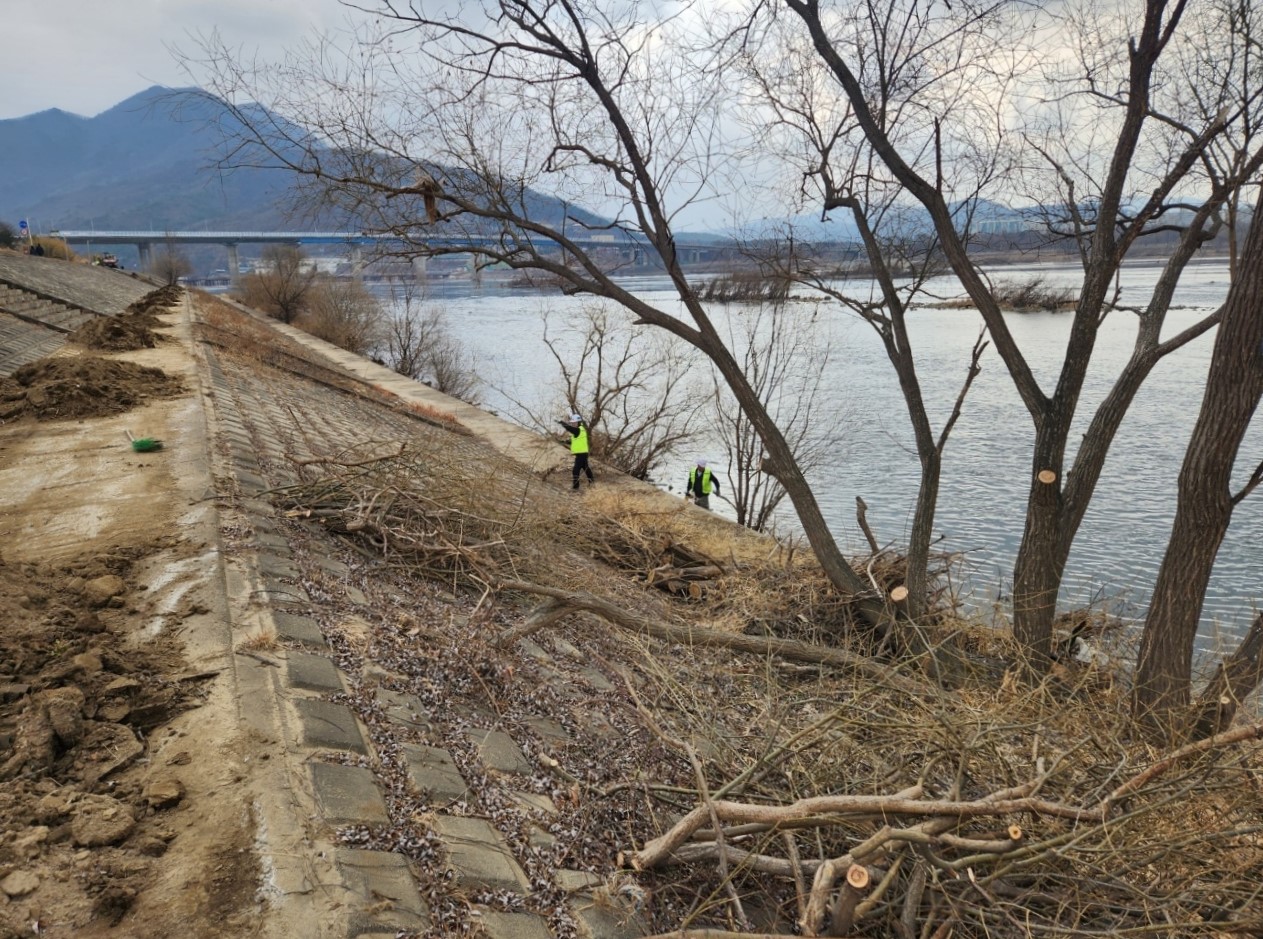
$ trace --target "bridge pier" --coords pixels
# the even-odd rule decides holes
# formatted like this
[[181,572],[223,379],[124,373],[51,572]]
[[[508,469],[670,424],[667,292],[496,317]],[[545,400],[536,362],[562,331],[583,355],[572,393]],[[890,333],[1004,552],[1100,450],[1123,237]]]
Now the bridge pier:
[[411,263],[412,271],[415,282],[424,283],[427,277],[428,261],[428,257],[424,255],[413,256]]
[[478,263],[479,257],[477,254],[470,254],[468,264],[470,275],[470,283],[474,286],[481,286],[481,269]]
[[228,256],[228,269],[230,277],[230,282],[235,285],[239,282],[240,276],[240,267],[238,245],[230,242],[225,245]]
[[362,280],[364,267],[365,267],[362,247],[358,244],[352,245],[351,256],[351,276],[356,280]]
[[146,272],[150,271],[152,263],[152,244],[149,242],[138,242],[136,246],[138,251],[138,266],[141,271]]

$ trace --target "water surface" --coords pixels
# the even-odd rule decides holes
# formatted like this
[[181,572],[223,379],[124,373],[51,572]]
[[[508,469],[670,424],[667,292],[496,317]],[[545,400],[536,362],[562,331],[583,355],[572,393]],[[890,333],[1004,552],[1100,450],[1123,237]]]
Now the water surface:
[[[1214,333],[1193,342],[1157,366],[1134,402],[1115,442],[1069,562],[1061,598],[1064,607],[1103,603],[1125,615],[1142,616],[1174,514],[1177,473],[1198,411]],[[856,495],[868,502],[868,517],[881,542],[905,541],[919,474],[902,397],[882,347],[870,327],[833,304],[802,303],[786,311],[833,345],[833,357],[827,371],[828,421],[841,424],[845,445],[810,477],[828,521],[844,550],[866,550],[853,515]],[[936,527],[944,550],[964,553],[968,591],[980,607],[1007,598],[1013,558],[1021,536],[1033,437],[1032,423],[997,355],[989,348],[946,451]],[[562,388],[556,365],[543,345],[542,314],[550,310],[555,325],[593,299],[461,284],[429,287],[427,302],[443,305],[463,342],[475,354],[487,385],[486,406],[510,417],[520,413],[520,402],[541,410],[556,402]],[[1204,639],[1243,632],[1263,591],[1257,545],[1263,542],[1263,492],[1239,504],[1208,593],[1203,624]],[[975,310],[918,307],[909,315],[912,340],[934,426],[940,428],[961,385],[982,322]],[[1136,331],[1133,313],[1112,312],[1102,325],[1071,441],[1075,442],[1130,354]],[[1071,321],[1064,313],[1009,314],[1008,324],[1045,391],[1054,387]],[[1181,331],[1222,302],[1229,284],[1223,262],[1193,264],[1178,290],[1164,335]],[[1038,275],[1051,285],[1076,285],[1079,272],[1072,266],[1034,265],[997,272],[995,277],[1019,282]],[[1124,303],[1144,304],[1158,268],[1139,264],[1124,271],[1120,284]],[[666,279],[648,277],[628,282],[637,295],[676,313],[681,310]],[[1263,421],[1255,420],[1235,474],[1242,481],[1263,456]],[[666,471],[667,483],[687,473],[691,452]],[[941,297],[961,294],[953,279],[930,284]],[[699,445],[716,464],[724,461],[714,442]],[[712,312],[719,321],[743,308],[716,305]],[[790,516],[777,523],[784,533],[797,524]]]

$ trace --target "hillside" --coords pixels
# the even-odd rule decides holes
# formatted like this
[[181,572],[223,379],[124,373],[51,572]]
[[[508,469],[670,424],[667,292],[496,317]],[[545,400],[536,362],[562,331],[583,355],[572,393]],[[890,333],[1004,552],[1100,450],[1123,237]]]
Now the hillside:
[[210,123],[211,106],[165,88],[153,87],[90,119],[55,109],[0,123],[0,217],[12,223],[26,217],[37,232],[61,228],[172,229],[210,227],[258,229],[283,225],[291,191],[289,181],[277,171],[242,170],[223,175],[212,167],[221,132]]
[[[190,90],[154,86],[91,118],[53,109],[15,119],[0,120],[0,217],[14,227],[24,218],[38,234],[57,229],[228,230],[314,229],[355,225],[344,219],[312,216],[297,198],[293,177],[282,170],[245,168],[222,171],[215,166],[225,135],[231,136],[240,125],[220,113],[213,101]],[[532,194],[543,218],[563,212],[563,205],[545,194]],[[285,124],[277,115],[265,114],[264,123]],[[570,215],[594,220],[598,217],[568,208]]]

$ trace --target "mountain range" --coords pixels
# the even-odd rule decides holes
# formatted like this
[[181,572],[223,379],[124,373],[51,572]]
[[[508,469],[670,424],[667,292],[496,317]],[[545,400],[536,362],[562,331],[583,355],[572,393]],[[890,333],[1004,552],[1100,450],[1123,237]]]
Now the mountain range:
[[[193,89],[176,89],[154,86],[89,119],[56,108],[14,119],[0,120],[0,219],[16,230],[25,219],[34,233],[45,234],[59,229],[172,231],[177,230],[237,231],[341,229],[347,222],[300,213],[292,175],[280,169],[239,168],[224,172],[215,166],[225,139],[237,129],[211,99]],[[599,221],[598,217],[535,192],[526,195],[545,218],[565,212],[588,221]],[[268,113],[264,124],[281,120]]]
[[221,173],[214,169],[216,147],[222,137],[211,120],[213,104],[176,90],[154,86],[89,119],[56,108],[0,122],[0,218],[14,227],[24,218],[37,234],[57,229],[141,229],[148,230],[209,229],[261,230],[285,227],[291,180],[277,171],[250,169]]
[[[353,224],[326,218],[298,217],[293,176],[281,170],[252,168],[218,171],[215,163],[225,137],[235,129],[212,99],[195,90],[154,86],[95,116],[86,118],[56,108],[0,122],[0,219],[16,230],[20,220],[27,220],[33,232],[43,234],[59,229],[131,230],[309,230]],[[834,212],[826,223],[817,214],[763,222],[767,235],[793,229],[798,237],[810,240],[851,241],[858,235],[848,212]],[[543,217],[569,215],[598,223],[598,217],[536,192],[527,194]],[[1022,213],[996,203],[981,203],[974,207],[980,220],[1019,221]],[[905,211],[900,227],[913,232],[930,230],[928,217],[919,207]],[[722,235],[680,232],[677,236],[689,241],[714,240]],[[760,231],[731,232],[738,237],[759,237]],[[217,250],[214,263],[223,264]],[[266,121],[281,120],[268,113]]]
[[[132,230],[279,230],[341,227],[331,219],[295,218],[294,177],[281,170],[247,168],[219,171],[215,162],[225,136],[236,130],[211,99],[193,89],[176,89],[154,86],[89,119],[56,108],[14,119],[0,120],[0,218],[14,228],[25,218],[36,234],[61,229]],[[808,239],[852,240],[857,233],[849,213],[836,211],[826,224],[815,214],[766,223],[770,234],[790,227]],[[921,212],[908,222],[913,229],[927,227],[928,221]],[[545,217],[554,199],[535,193]],[[715,235],[688,234],[686,240],[713,240]],[[597,217],[570,207],[568,212],[599,222]],[[733,234],[758,237],[754,231]],[[264,122],[279,120],[269,113]],[[556,202],[557,217],[564,209]]]

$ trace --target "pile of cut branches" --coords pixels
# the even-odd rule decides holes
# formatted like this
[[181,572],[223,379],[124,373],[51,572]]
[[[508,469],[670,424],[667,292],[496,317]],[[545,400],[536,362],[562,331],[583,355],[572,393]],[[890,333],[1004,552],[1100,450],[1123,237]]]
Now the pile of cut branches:
[[[1076,687],[1053,683],[1027,692],[1012,685],[911,698],[904,688],[855,671],[803,685],[789,680],[754,698],[728,682],[722,693],[732,706],[722,713],[661,656],[643,666],[654,681],[636,695],[646,722],[677,751],[688,773],[656,784],[693,785],[693,805],[673,803],[676,820],[640,844],[625,847],[620,859],[671,912],[655,923],[675,936],[765,935],[943,937],[1096,935],[1247,936],[1263,928],[1263,723],[1247,724],[1200,742],[1160,753],[1125,734],[1125,695],[1106,693],[1085,668]],[[704,760],[696,740],[737,741],[749,737],[754,714],[758,722],[753,744],[712,747]],[[669,726],[659,704],[670,702]]]
[[676,540],[669,532],[659,531],[646,533],[621,525],[615,525],[613,531],[605,530],[605,537],[593,545],[593,556],[615,568],[632,574],[643,583],[684,599],[699,600],[707,593],[707,588],[725,574],[725,567],[721,562]]
[[[724,622],[733,630],[832,645],[854,641],[871,653],[883,649],[898,655],[908,650],[890,648],[887,634],[875,632],[859,613],[856,596],[841,595],[825,576],[809,550],[800,550],[796,539],[778,539],[735,526],[707,513],[685,512],[682,501],[676,511],[664,511],[661,502],[624,492],[606,489],[589,493],[585,502],[592,515],[601,515],[603,522],[586,527],[577,538],[591,555],[676,597],[701,605],[711,622]],[[962,560],[959,554],[937,553],[930,556],[929,591],[920,625],[928,628],[957,626],[959,604],[954,575]],[[888,597],[907,580],[906,558],[891,549],[879,549],[869,533],[874,553],[851,559],[856,574],[872,587],[873,596]]]
[[[336,533],[350,537],[362,553],[375,560],[406,568],[423,577],[486,590],[512,564],[500,522],[459,507],[456,489],[462,485],[468,490],[475,480],[454,478],[450,467],[438,468],[433,461],[403,447],[386,455],[348,455],[304,462],[303,467],[315,479],[273,491],[273,501],[292,518],[311,520]],[[438,485],[439,478],[447,481],[449,486]],[[473,501],[467,493],[462,501]]]
[[[581,574],[599,595],[576,588],[564,546],[647,573],[670,546],[694,542],[688,531],[639,526],[633,534],[549,487],[512,493],[525,477],[491,472],[468,454],[396,449],[337,455],[302,465],[303,483],[272,493],[287,512],[341,532],[376,562],[428,578],[544,599],[526,621],[500,635],[493,654],[508,656],[514,643],[578,613],[618,627],[570,634],[576,644],[600,636],[605,666],[626,678],[625,701],[662,745],[646,748],[636,776],[585,787],[578,772],[567,778],[585,807],[621,820],[600,836],[644,893],[652,926],[682,937],[742,934],[899,936],[907,939],[1097,935],[1246,936],[1263,929],[1263,795],[1260,784],[1262,724],[1251,724],[1167,753],[1128,737],[1125,689],[1088,667],[1032,689],[1009,682],[965,684],[949,694],[920,679],[910,663],[887,664],[857,653],[844,639],[827,645],[742,633],[752,613],[780,623],[828,609],[812,564],[730,551],[719,584],[694,604],[667,603],[660,591],[633,589],[593,564]],[[708,558],[725,554],[701,541],[688,554]],[[634,611],[645,596],[653,612]]]

